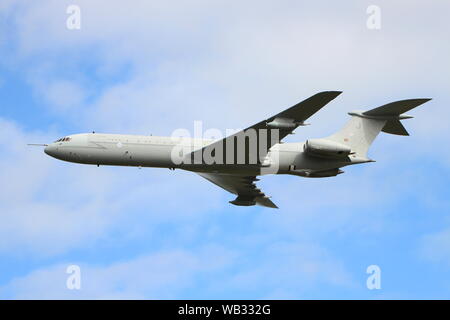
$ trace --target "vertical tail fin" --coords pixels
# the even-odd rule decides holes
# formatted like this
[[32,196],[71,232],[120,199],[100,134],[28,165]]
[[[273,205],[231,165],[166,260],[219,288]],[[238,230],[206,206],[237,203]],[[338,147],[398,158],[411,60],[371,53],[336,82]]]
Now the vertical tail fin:
[[385,124],[387,120],[368,119],[358,115],[352,115],[352,117],[342,129],[329,137],[327,139],[344,144],[350,147],[353,153],[362,158],[367,158],[367,152],[370,146]]
[[382,131],[388,133],[400,135],[409,135],[399,120],[413,118],[410,116],[402,114],[432,99],[410,99],[408,100],[396,101],[365,112],[357,111],[349,113],[352,117],[343,129],[332,135],[326,139],[341,143],[350,147],[357,157],[367,158],[367,152],[370,146],[381,130]]

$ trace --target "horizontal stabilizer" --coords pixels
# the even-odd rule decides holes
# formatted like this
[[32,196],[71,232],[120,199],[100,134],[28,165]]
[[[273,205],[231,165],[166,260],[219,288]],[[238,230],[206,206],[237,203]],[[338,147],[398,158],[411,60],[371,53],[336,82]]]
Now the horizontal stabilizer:
[[405,136],[409,135],[400,120],[409,119],[413,117],[404,113],[406,112],[431,100],[432,99],[408,99],[394,102],[366,111],[362,111],[356,110],[349,113],[352,117],[343,129],[325,139],[350,147],[352,160],[355,158],[368,159],[367,152],[370,146],[380,131],[392,134]]
[[363,115],[372,116],[397,116],[402,114],[412,109],[425,103],[432,99],[409,99],[407,100],[403,100],[390,103],[368,111],[364,112]]
[[392,134],[405,136],[409,136],[409,134],[403,125],[399,120],[388,120],[382,129],[383,132]]

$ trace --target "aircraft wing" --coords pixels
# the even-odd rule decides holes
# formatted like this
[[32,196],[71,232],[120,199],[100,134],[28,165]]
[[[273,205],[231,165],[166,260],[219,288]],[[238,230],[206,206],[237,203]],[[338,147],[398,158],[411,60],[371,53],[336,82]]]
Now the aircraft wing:
[[249,206],[257,204],[263,206],[273,208],[278,208],[261,190],[257,188],[255,182],[260,180],[253,176],[246,176],[229,174],[213,173],[202,173],[198,172],[199,175],[222,188],[232,193],[238,195],[236,199],[229,202],[235,205],[242,206]]
[[[343,92],[337,91],[326,91],[318,93],[303,101],[271,117],[259,122],[252,126],[233,135],[229,136],[224,139],[216,141],[211,144],[192,152],[189,156],[193,158],[198,156],[201,160],[205,150],[211,150],[217,148],[223,148],[223,160],[226,159],[227,141],[232,143],[236,140],[238,136],[253,130],[256,131],[256,136],[257,140],[255,148],[251,148],[246,141],[244,155],[245,159],[255,158],[259,160],[266,155],[269,149],[295,130],[299,126],[304,125],[304,121],[310,117]],[[268,142],[259,141],[266,138]],[[261,146],[266,147],[260,152]],[[225,160],[221,163],[227,163]],[[263,132],[259,131],[266,130]]]

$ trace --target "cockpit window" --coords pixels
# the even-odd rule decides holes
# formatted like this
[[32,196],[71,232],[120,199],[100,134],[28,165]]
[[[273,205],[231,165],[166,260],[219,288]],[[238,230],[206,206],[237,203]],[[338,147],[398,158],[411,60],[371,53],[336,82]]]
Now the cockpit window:
[[60,139],[59,139],[55,141],[55,143],[60,142],[67,142],[71,140],[71,138],[69,137],[65,137]]

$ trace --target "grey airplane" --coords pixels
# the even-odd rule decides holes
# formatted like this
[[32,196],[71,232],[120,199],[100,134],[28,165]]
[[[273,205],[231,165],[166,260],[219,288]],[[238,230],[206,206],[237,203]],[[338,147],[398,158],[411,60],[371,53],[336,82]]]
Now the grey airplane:
[[237,196],[230,204],[241,206],[259,205],[272,208],[278,208],[256,185],[257,177],[268,174],[286,174],[310,178],[334,177],[344,172],[340,168],[351,165],[372,162],[367,155],[368,149],[380,131],[397,135],[409,135],[400,121],[411,118],[406,112],[430,100],[431,99],[412,99],[393,102],[368,111],[357,111],[349,112],[351,119],[341,130],[325,138],[309,139],[303,142],[283,143],[282,139],[293,132],[297,127],[305,125],[305,121],[340,94],[340,91],[325,91],[317,94],[283,111],[252,126],[221,139],[201,139],[185,137],[170,137],[97,133],[88,133],[69,135],[45,146],[45,153],[57,159],[81,164],[121,166],[152,167],[188,170],[196,173],[213,183]]

